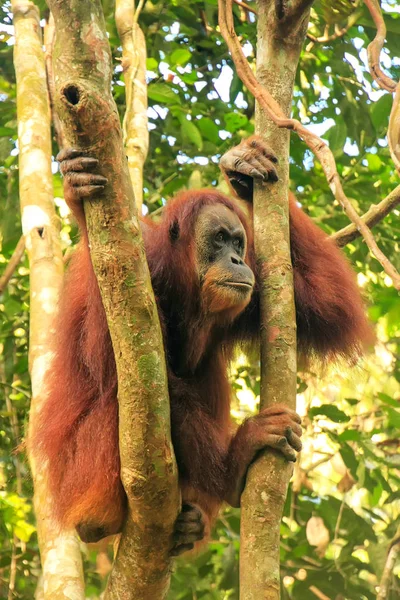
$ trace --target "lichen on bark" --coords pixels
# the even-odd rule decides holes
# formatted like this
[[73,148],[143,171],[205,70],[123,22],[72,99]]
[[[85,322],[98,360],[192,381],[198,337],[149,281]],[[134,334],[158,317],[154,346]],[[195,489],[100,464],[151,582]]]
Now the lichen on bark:
[[[261,376],[260,409],[280,402],[295,409],[296,397],[296,325],[293,286],[293,277],[290,252],[288,191],[289,187],[289,131],[277,127],[256,105],[256,130],[274,150],[279,160],[279,182],[265,186],[255,184],[254,197],[254,227],[256,256],[261,275],[260,295],[261,313]],[[289,481],[293,466],[275,453],[266,450],[249,469],[246,487],[242,496],[240,563],[240,600],[278,600],[280,596],[280,571],[279,566],[280,524]],[[291,17],[287,14],[288,5],[270,0],[258,0],[257,53],[257,78],[279,104],[286,116],[290,116],[295,75],[308,20],[308,8]]]

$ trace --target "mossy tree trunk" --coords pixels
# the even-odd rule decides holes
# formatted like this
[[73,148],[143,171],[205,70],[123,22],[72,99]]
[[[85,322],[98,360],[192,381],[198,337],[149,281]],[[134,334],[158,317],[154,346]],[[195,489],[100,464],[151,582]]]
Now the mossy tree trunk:
[[[278,127],[256,106],[256,132],[262,135],[274,150],[279,160],[279,182],[266,186],[255,185],[254,200],[254,222],[256,255],[262,276],[261,294],[261,410],[278,402],[295,409],[296,399],[296,329],[292,266],[290,252],[288,195],[289,179],[289,131]],[[276,600],[280,598],[280,574],[279,563],[280,525],[289,482],[293,467],[280,456],[266,451],[249,469],[246,487],[242,497],[240,564],[240,600]],[[310,2],[258,0],[257,78],[279,104],[286,116],[290,116],[295,75],[308,21]]]
[[53,53],[55,85],[55,106],[63,125],[67,145],[84,151],[99,160],[101,174],[109,179],[104,195],[85,204],[92,262],[99,284],[110,330],[117,366],[119,399],[121,477],[128,497],[129,513],[107,589],[106,598],[142,599],[155,600],[165,597],[168,588],[170,564],[169,554],[170,538],[179,507],[179,493],[176,464],[170,437],[170,420],[166,369],[161,331],[147,264],[122,138],[118,114],[111,92],[111,58],[100,0],[48,0],[55,21],[56,37]]

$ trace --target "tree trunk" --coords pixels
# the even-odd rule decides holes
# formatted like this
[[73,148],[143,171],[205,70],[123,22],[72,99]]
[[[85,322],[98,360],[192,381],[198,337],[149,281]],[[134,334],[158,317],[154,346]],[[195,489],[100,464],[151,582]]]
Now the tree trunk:
[[[266,186],[255,185],[254,198],[254,218],[255,246],[258,263],[263,282],[260,290],[261,304],[261,386],[260,409],[266,408],[276,403],[283,403],[295,409],[296,391],[296,328],[292,269],[290,251],[288,196],[289,174],[289,130],[278,129],[257,105],[256,118],[256,131],[271,145],[279,160],[279,182]],[[280,541],[280,524],[289,481],[292,473],[293,465],[272,451],[266,451],[249,469],[246,487],[241,500],[240,589],[241,600],[276,600],[280,598],[279,545]],[[308,8],[296,15],[294,5],[290,16],[286,12],[286,4],[269,0],[258,0],[257,78],[259,82],[268,89],[286,115],[290,115],[294,82],[299,57],[308,21]]]
[[104,194],[85,204],[92,262],[99,284],[110,330],[118,372],[121,476],[128,499],[129,513],[109,582],[106,598],[143,599],[156,600],[165,596],[168,588],[170,567],[169,550],[173,525],[178,512],[179,494],[176,465],[170,435],[170,421],[167,378],[162,338],[157,309],[153,293],[125,154],[117,109],[111,94],[111,57],[100,0],[48,0],[55,21],[56,37],[53,54],[55,83],[55,106],[63,124],[67,145],[84,151],[99,160],[100,171],[108,180]]
[[128,166],[134,192],[138,212],[140,216],[143,202],[143,168],[148,152],[149,140],[147,110],[146,57],[146,42],[143,32],[137,23],[140,12],[140,8],[135,9],[135,0],[116,0],[115,20],[122,46],[122,65],[124,73],[126,96],[126,109],[123,124],[123,130],[124,144],[128,161]]
[[[33,430],[40,419],[40,410],[46,399],[46,375],[51,366],[52,344],[55,332],[50,326],[57,310],[57,303],[63,275],[63,262],[53,198],[51,162],[50,112],[48,100],[44,55],[42,48],[39,13],[37,7],[27,0],[12,0],[13,18],[15,29],[14,61],[17,81],[17,100],[19,155],[19,188],[23,231],[30,264],[30,329],[29,362],[32,390],[29,430]],[[33,475],[35,492],[34,501],[40,550],[43,569],[43,587],[46,599],[57,600],[65,599],[84,600],[84,586],[79,542],[74,532],[67,532],[58,536],[56,526],[51,520],[51,500],[48,493],[45,464],[36,464],[31,455],[30,462]]]

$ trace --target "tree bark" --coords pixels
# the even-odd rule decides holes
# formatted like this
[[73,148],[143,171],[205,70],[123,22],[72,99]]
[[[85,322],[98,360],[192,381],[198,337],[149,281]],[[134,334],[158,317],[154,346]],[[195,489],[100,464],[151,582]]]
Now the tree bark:
[[[265,186],[255,185],[254,196],[254,225],[256,254],[262,282],[260,291],[261,307],[261,383],[260,406],[261,410],[276,403],[283,403],[295,409],[296,391],[296,327],[292,269],[290,253],[288,196],[289,178],[289,130],[279,128],[256,106],[256,132],[262,135],[273,148],[279,159],[279,182]],[[294,467],[275,453],[267,451],[249,469],[246,487],[241,501],[240,600],[275,600],[280,598],[279,546],[280,542],[280,524],[289,481]],[[287,5],[273,0],[259,0],[258,9],[257,76],[259,82],[267,88],[286,116],[290,115],[294,82],[299,57],[307,26],[309,8],[299,15],[296,4],[296,17],[287,13]]]
[[[63,276],[63,263],[53,196],[51,163],[50,113],[38,10],[36,6],[27,0],[12,0],[13,19],[15,30],[14,62],[16,71],[19,154],[19,189],[23,232],[30,263],[30,329],[29,362],[32,390],[29,431],[33,430],[40,419],[40,410],[46,399],[46,377],[51,364],[54,329],[50,326],[57,310],[57,304]],[[84,600],[84,587],[80,549],[76,535],[72,532],[66,532],[62,535],[57,535],[57,529],[51,519],[51,501],[49,497],[46,476],[46,465],[35,463],[34,458],[30,456],[35,491],[34,502],[40,551],[43,569],[43,587],[46,599],[57,600],[65,599]]]
[[166,369],[161,331],[142,239],[122,138],[118,114],[111,92],[111,58],[100,0],[48,0],[55,21],[56,39],[53,52],[55,85],[55,106],[63,124],[67,145],[83,150],[99,160],[101,174],[109,179],[104,195],[85,204],[92,262],[99,284],[110,330],[118,372],[121,473],[122,480],[128,499],[129,513],[107,589],[106,598],[142,599],[155,600],[165,597],[168,589],[170,564],[169,551],[172,528],[178,512],[179,494],[176,465],[170,437],[170,420]]
[[149,143],[147,107],[146,59],[147,55],[146,48],[146,42],[143,32],[137,22],[140,14],[140,2],[135,11],[135,0],[116,0],[115,20],[122,46],[122,65],[124,74],[126,97],[126,109],[123,124],[123,135],[129,170],[139,215],[141,214],[143,199],[143,167],[147,156]]

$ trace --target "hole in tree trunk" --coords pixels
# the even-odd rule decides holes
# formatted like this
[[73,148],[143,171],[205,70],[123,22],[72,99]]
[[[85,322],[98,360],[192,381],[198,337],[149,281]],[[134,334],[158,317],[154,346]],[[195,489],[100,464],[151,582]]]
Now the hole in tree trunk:
[[73,105],[77,105],[79,103],[80,97],[79,89],[75,86],[74,85],[70,85],[64,89],[64,95],[68,102]]

